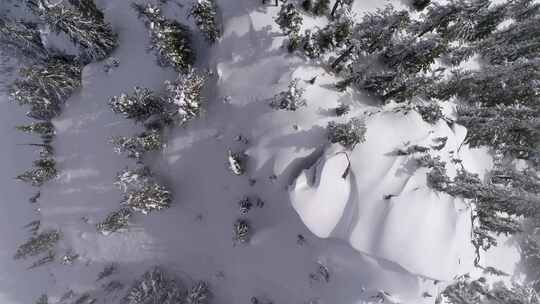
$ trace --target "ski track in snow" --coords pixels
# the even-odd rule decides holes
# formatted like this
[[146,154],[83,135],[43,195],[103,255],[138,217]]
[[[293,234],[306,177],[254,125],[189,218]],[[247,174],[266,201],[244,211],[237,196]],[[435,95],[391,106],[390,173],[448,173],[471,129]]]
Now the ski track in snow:
[[[113,135],[133,135],[142,129],[109,110],[107,103],[110,97],[132,91],[135,85],[161,92],[165,80],[175,78],[175,73],[156,66],[154,55],[146,50],[148,42],[146,29],[129,6],[130,1],[98,1],[120,38],[120,46],[112,55],[120,60],[120,66],[107,74],[103,70],[103,62],[90,64],[83,70],[83,86],[69,100],[61,116],[53,120],[58,132],[54,145],[61,175],[58,179],[45,185],[38,206],[25,203],[34,190],[13,180],[36,156],[29,148],[13,145],[33,140],[14,131],[13,126],[24,122],[24,111],[1,96],[0,131],[4,144],[1,150],[0,203],[6,212],[1,213],[0,303],[12,304],[29,303],[47,291],[53,300],[70,289],[99,296],[95,279],[104,266],[112,262],[118,263],[119,271],[115,278],[129,286],[132,280],[152,265],[161,265],[187,283],[202,279],[210,283],[215,303],[248,303],[252,296],[280,303],[374,303],[373,297],[380,289],[396,295],[405,303],[432,303],[433,299],[420,297],[422,293],[437,294],[438,288],[430,278],[449,279],[456,274],[470,270],[468,265],[456,268],[455,253],[470,246],[463,223],[445,228],[428,217],[432,216],[452,223],[465,221],[466,215],[459,215],[453,198],[427,190],[421,173],[399,173],[407,158],[380,156],[389,151],[376,148],[402,148],[404,140],[394,138],[392,124],[401,124],[414,135],[407,140],[422,142],[434,137],[414,130],[419,121],[416,114],[375,114],[368,121],[368,141],[372,133],[380,143],[359,146],[351,155],[351,174],[339,186],[351,193],[336,193],[330,181],[338,179],[346,165],[334,148],[327,145],[324,127],[333,118],[330,112],[340,102],[347,101],[354,105],[351,115],[360,115],[375,108],[356,100],[348,93],[338,93],[328,88],[336,79],[320,68],[307,65],[281,48],[284,37],[272,20],[278,8],[250,0],[218,1],[224,24],[224,36],[218,44],[208,49],[201,40],[196,42],[199,56],[197,67],[213,69],[220,77],[209,90],[206,116],[169,132],[167,146],[161,154],[148,157],[146,161],[159,178],[174,190],[174,203],[171,209],[145,216],[135,215],[129,231],[105,236],[96,233],[95,224],[118,207],[121,193],[112,186],[115,174],[126,167],[135,167],[135,163],[115,154],[107,139]],[[63,235],[58,256],[71,249],[81,256],[71,267],[53,263],[27,272],[27,261],[15,263],[11,258],[17,245],[29,236],[21,226],[39,217],[35,210],[39,205],[43,227],[59,228]],[[315,75],[321,75],[305,94],[309,106],[295,112],[275,111],[268,106],[269,98],[286,88],[291,78],[311,79]],[[323,214],[312,208],[307,215],[289,197],[290,184],[303,169],[317,170],[317,181],[325,179],[327,183],[305,184],[308,200],[333,201],[342,207]],[[251,244],[232,246],[232,224],[239,216],[237,202],[246,195],[258,195],[265,203],[264,208],[253,208],[247,216],[255,231]],[[250,156],[248,176],[233,176],[227,169],[227,149],[244,150]],[[467,168],[482,173],[489,164],[482,151],[460,152]],[[332,277],[328,283],[312,281],[308,276],[317,270],[318,261],[329,268]],[[186,17],[186,7],[179,9],[171,0],[166,10],[169,17],[194,26]],[[356,1],[355,10],[361,12],[386,4],[373,1]],[[330,213],[333,217],[325,227],[308,219],[312,215],[327,219]],[[451,146],[460,143],[459,139],[445,130]],[[397,194],[390,203],[382,201],[382,193]],[[298,233],[306,236],[306,244],[299,246],[296,240]],[[426,234],[421,224],[441,229]],[[239,134],[249,139],[248,145],[234,140]],[[317,168],[329,162],[339,163],[339,167]],[[423,247],[432,242],[445,244],[438,248]],[[444,255],[449,250],[447,260],[434,260],[434,256]],[[317,233],[331,238],[317,238],[308,228]],[[248,177],[257,180],[255,185],[249,186]]]

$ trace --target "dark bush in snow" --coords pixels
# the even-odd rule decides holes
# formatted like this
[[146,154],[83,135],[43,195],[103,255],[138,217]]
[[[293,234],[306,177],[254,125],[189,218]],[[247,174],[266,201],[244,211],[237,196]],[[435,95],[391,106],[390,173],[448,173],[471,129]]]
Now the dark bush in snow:
[[345,123],[341,123],[331,122],[327,126],[328,138],[331,143],[338,143],[345,147],[345,148],[352,149],[359,143],[363,142],[365,139],[366,128],[365,124],[362,119],[354,118],[349,121]]

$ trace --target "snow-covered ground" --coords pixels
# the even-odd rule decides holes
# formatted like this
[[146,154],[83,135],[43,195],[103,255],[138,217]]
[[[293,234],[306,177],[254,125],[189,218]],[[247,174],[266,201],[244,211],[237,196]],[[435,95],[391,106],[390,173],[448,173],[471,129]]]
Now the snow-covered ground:
[[[109,263],[115,262],[120,270],[114,277],[126,285],[152,265],[161,265],[187,283],[202,279],[209,282],[215,303],[248,303],[253,296],[279,303],[376,303],[382,290],[389,301],[404,303],[433,303],[434,298],[421,295],[436,295],[445,282],[462,273],[473,272],[473,251],[470,241],[470,209],[463,201],[433,191],[426,186],[425,170],[411,166],[411,156],[396,156],[394,150],[412,145],[432,146],[436,137],[448,137],[447,144],[442,150],[430,152],[451,164],[450,158],[459,158],[469,171],[481,174],[491,167],[491,159],[484,150],[473,150],[461,145],[467,130],[441,121],[433,126],[424,122],[416,112],[402,113],[391,107],[376,107],[351,92],[338,92],[331,86],[337,79],[322,68],[287,53],[282,46],[283,36],[273,21],[278,9],[252,0],[219,0],[225,34],[216,45],[208,48],[201,39],[196,41],[199,57],[196,67],[210,69],[216,76],[207,91],[207,108],[205,116],[167,134],[168,145],[162,152],[149,157],[146,161],[159,178],[174,190],[174,204],[170,209],[147,216],[136,215],[128,231],[104,236],[96,231],[95,224],[118,207],[121,193],[112,186],[117,172],[135,163],[115,154],[108,140],[111,136],[136,134],[141,128],[113,113],[107,105],[109,98],[140,86],[163,92],[164,80],[176,78],[172,71],[157,67],[153,53],[147,52],[148,39],[145,27],[130,7],[130,1],[97,1],[120,37],[120,47],[111,55],[120,60],[120,66],[105,74],[102,63],[94,63],[84,67],[82,88],[70,98],[62,115],[53,121],[57,130],[54,146],[61,173],[58,179],[45,185],[38,205],[26,203],[34,190],[13,180],[36,157],[29,148],[15,144],[31,142],[32,138],[16,133],[12,126],[24,122],[24,111],[0,97],[0,132],[3,144],[0,150],[0,203],[3,211],[0,216],[0,304],[30,303],[45,291],[55,300],[70,289],[77,293],[88,292],[110,304],[117,298],[104,296],[95,281],[97,274]],[[61,229],[63,237],[59,253],[75,252],[81,256],[72,266],[52,264],[26,271],[24,263],[11,260],[15,247],[29,236],[21,226],[40,216],[44,227]],[[347,156],[336,146],[328,145],[325,128],[328,122],[337,119],[331,111],[341,102],[353,108],[342,120],[352,117],[364,117],[367,127],[366,140]],[[239,217],[238,201],[247,196],[258,196],[264,203],[263,207],[252,209],[246,216],[255,231],[250,244],[234,246],[232,239],[233,222]],[[293,78],[301,78],[308,106],[295,112],[279,111],[269,108],[269,98],[286,88]],[[227,150],[243,151],[250,157],[246,176],[234,176],[227,168]],[[511,274],[516,256],[515,250],[502,248],[503,259],[494,252],[489,260]],[[194,26],[186,19],[187,5],[181,8],[170,0],[164,9],[168,16]],[[356,1],[354,9],[359,14],[383,6],[385,1]],[[331,274],[327,283],[309,277],[320,265],[326,266]],[[304,82],[318,75],[315,85]],[[341,177],[351,161],[349,175]],[[298,244],[298,234],[306,238],[304,243]],[[456,167],[448,166],[450,175]]]

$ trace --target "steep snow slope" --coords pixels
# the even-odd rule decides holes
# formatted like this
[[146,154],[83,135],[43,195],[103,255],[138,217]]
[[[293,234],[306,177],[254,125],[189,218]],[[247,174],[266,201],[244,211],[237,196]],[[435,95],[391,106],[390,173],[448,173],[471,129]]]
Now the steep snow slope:
[[[435,137],[448,136],[448,144],[438,154],[448,161],[452,150],[470,171],[481,173],[491,164],[482,151],[470,151],[464,146],[457,152],[465,133],[459,126],[450,127],[443,122],[433,127],[426,124],[414,113],[394,113],[391,107],[381,110],[353,92],[336,93],[332,85],[338,80],[323,69],[288,54],[282,47],[283,37],[273,20],[278,8],[250,0],[219,1],[224,27],[224,38],[210,49],[202,41],[196,40],[199,57],[197,68],[208,68],[217,74],[207,93],[207,112],[205,117],[168,133],[168,145],[161,154],[152,155],[146,160],[159,178],[173,189],[175,200],[172,208],[149,216],[135,216],[129,231],[105,236],[96,233],[95,224],[119,206],[120,193],[111,185],[116,172],[134,163],[114,154],[107,138],[114,135],[132,135],[141,129],[112,113],[107,104],[109,97],[130,91],[136,85],[162,92],[164,79],[174,79],[174,73],[156,66],[154,55],[146,51],[148,41],[146,31],[127,1],[97,1],[120,36],[120,46],[112,55],[120,60],[120,66],[108,73],[103,72],[103,62],[84,67],[82,87],[69,101],[63,114],[53,122],[59,131],[55,145],[61,176],[45,186],[40,202],[43,226],[61,229],[63,236],[58,255],[73,251],[81,256],[73,265],[51,265],[38,269],[40,284],[26,280],[35,276],[22,271],[23,265],[2,262],[2,270],[18,270],[16,277],[4,277],[5,284],[0,283],[0,295],[4,295],[8,304],[28,303],[46,290],[55,300],[70,289],[78,293],[87,292],[105,302],[112,303],[122,294],[105,295],[95,281],[97,273],[108,263],[116,262],[120,272],[113,277],[127,285],[151,265],[160,264],[188,284],[197,279],[208,280],[216,303],[248,303],[252,296],[281,303],[377,303],[380,296],[401,303],[432,303],[434,299],[421,297],[424,292],[434,295],[441,286],[434,279],[446,279],[470,270],[469,212],[463,202],[431,191],[425,186],[425,171],[409,167],[410,157],[390,155],[392,151],[407,144],[431,145]],[[331,111],[340,103],[351,104],[352,110],[348,117],[359,116],[367,119],[367,141],[350,153],[351,169],[346,179],[341,178],[349,160],[337,147],[328,145],[325,129],[327,122],[337,119]],[[4,158],[10,175],[3,174],[2,204],[23,203],[32,192],[8,180],[29,163],[32,157],[11,146]],[[295,112],[277,111],[269,107],[269,98],[286,88],[291,79],[307,80],[319,75],[315,86],[302,82],[309,105]],[[246,195],[258,196],[265,202],[264,207],[253,209],[247,216],[254,230],[253,240],[248,246],[232,245],[232,224],[240,216],[237,203]],[[227,153],[229,149],[246,152],[249,157],[247,176],[234,176],[227,169]],[[18,142],[10,128],[22,112],[2,102],[2,135],[11,142]],[[171,0],[164,8],[168,16],[192,25],[186,18],[188,6],[180,7]],[[3,244],[2,261],[7,261],[24,235],[12,233]],[[23,205],[13,218],[18,225],[1,222],[9,232],[23,225],[19,217],[30,214],[31,208]],[[309,275],[317,271],[320,263],[330,270],[330,282],[313,280]],[[378,1],[356,1],[355,10],[359,13],[386,4]],[[297,241],[299,233],[306,238],[302,246]],[[310,19],[306,24],[313,25],[324,21]],[[382,200],[385,194],[397,195],[389,200]]]

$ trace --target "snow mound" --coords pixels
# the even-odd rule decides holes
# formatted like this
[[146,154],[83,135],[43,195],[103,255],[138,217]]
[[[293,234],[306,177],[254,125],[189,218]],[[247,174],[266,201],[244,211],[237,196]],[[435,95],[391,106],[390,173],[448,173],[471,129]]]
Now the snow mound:
[[[346,240],[356,250],[398,263],[412,273],[431,278],[446,280],[469,270],[473,252],[470,240],[471,218],[470,208],[461,199],[433,191],[426,184],[427,168],[419,168],[414,158],[419,156],[418,151],[410,154],[396,152],[415,146],[429,148],[428,153],[434,157],[439,156],[446,164],[449,175],[453,175],[460,164],[452,159],[466,159],[472,171],[482,174],[486,164],[485,155],[460,146],[465,136],[465,129],[442,121],[434,126],[425,123],[416,112],[404,113],[395,111],[375,113],[366,122],[367,126],[366,141],[349,153],[350,170],[346,172],[348,163],[345,153],[335,153],[336,147],[330,147],[315,165],[301,173],[290,187],[289,194],[293,206],[306,226],[316,235],[323,238],[332,237]],[[447,141],[441,149],[441,142]]]

